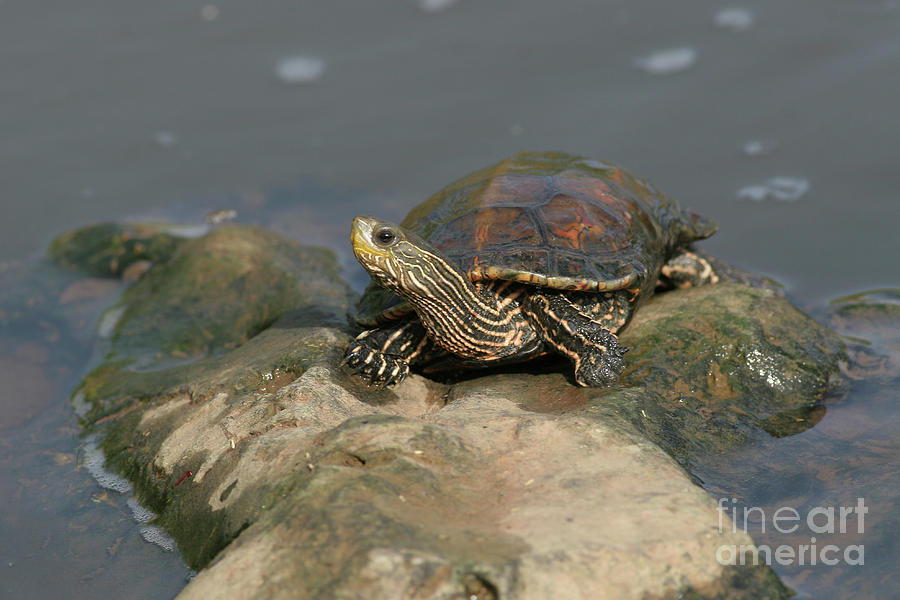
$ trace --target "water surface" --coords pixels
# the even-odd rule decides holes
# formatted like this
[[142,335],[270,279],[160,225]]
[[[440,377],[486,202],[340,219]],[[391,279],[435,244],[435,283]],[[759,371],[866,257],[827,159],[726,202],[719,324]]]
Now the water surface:
[[[796,302],[822,316],[829,299],[862,290],[900,285],[897,191],[900,187],[900,6],[890,0],[760,0],[726,4],[710,1],[517,1],[271,2],[36,2],[0,1],[0,278],[5,286],[29,291],[10,304],[30,309],[0,320],[0,503],[0,592],[11,597],[172,597],[189,575],[177,557],[143,540],[125,498],[99,488],[77,461],[81,440],[67,395],[86,368],[96,319],[118,290],[102,282],[68,290],[67,303],[52,304],[53,290],[38,290],[36,261],[55,234],[95,220],[140,217],[200,222],[210,209],[237,208],[239,220],[265,223],[285,236],[337,249],[357,287],[365,280],[348,253],[349,217],[362,212],[398,220],[415,204],[458,176],[524,149],[558,149],[621,163],[651,179],[665,192],[718,221],[722,229],[704,245],[709,251],[785,282]],[[832,402],[820,424],[799,436],[761,442],[704,475],[711,490],[763,505],[848,502],[860,495],[882,498],[872,506],[872,526],[896,536],[898,525],[888,513],[897,500],[895,392],[884,384],[862,382]],[[783,569],[788,582],[813,598],[882,597],[896,589],[897,547],[877,536],[869,565],[850,568]],[[65,274],[47,271],[47,288],[69,289]]]

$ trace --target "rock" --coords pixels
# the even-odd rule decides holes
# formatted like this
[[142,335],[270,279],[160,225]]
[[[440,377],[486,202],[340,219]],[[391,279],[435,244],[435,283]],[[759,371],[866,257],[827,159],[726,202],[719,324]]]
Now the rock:
[[[319,403],[307,402],[293,419],[316,421],[321,414],[336,416],[306,434],[309,457],[285,454],[286,439],[267,461],[293,466],[291,488],[282,490],[283,498],[227,548],[213,566],[202,572],[184,592],[183,598],[203,598],[213,594],[255,597],[411,598],[469,598],[479,588],[484,598],[641,598],[677,589],[714,585],[724,572],[714,559],[716,550],[722,544],[747,545],[753,542],[744,534],[717,533],[714,503],[667,455],[635,433],[588,418],[545,415],[525,411],[506,397],[502,384],[455,397],[440,411],[398,416],[346,398],[340,405],[361,415],[334,414],[334,398]],[[248,477],[258,479],[257,469],[234,469],[238,486]],[[302,378],[282,391],[310,393]]]
[[113,356],[138,360],[144,368],[177,359],[194,358],[238,347],[290,311],[303,308],[303,318],[329,323],[343,323],[349,291],[344,284],[335,283],[337,268],[333,254],[327,250],[302,246],[273,235],[260,227],[228,225],[213,230],[205,236],[185,242],[166,262],[159,265],[123,294],[121,305],[125,310],[115,326]]
[[797,310],[789,302],[772,291],[727,283],[661,295],[640,312],[621,340],[634,349],[628,354],[628,369],[622,381],[632,398],[639,398],[628,416],[635,426],[678,458],[688,461],[697,454],[733,448],[762,431],[776,437],[798,433],[815,424],[806,419],[827,395],[839,370],[839,360],[846,358],[840,339],[833,332]]
[[628,367],[617,387],[605,390],[578,389],[552,364],[525,365],[515,373],[475,372],[452,384],[414,375],[397,389],[370,389],[339,363],[350,336],[344,316],[351,300],[330,253],[293,244],[256,228],[228,225],[183,245],[125,292],[102,364],[87,376],[75,396],[88,408],[83,425],[103,433],[108,464],[132,480],[139,496],[176,540],[189,565],[203,569],[182,593],[183,597],[475,598],[582,598],[715,597],[778,598],[790,594],[767,567],[725,567],[716,560],[718,549],[752,545],[678,463],[690,466],[697,455],[738,446],[756,435],[783,434],[779,414],[804,414],[826,394],[842,353],[840,340],[772,291],[733,283],[661,294],[640,310],[622,341],[630,347]]
[[884,289],[861,293],[833,301],[830,313],[830,322],[834,329],[849,337],[850,349],[853,360],[846,366],[845,373],[853,379],[896,377],[900,371],[900,365],[895,357],[900,356],[900,289]]
[[101,223],[64,233],[52,241],[49,251],[50,257],[63,266],[95,276],[104,277],[119,277],[133,264],[140,261],[161,262],[168,260],[180,244],[184,242],[183,233],[192,233],[180,228],[155,224],[135,224]]

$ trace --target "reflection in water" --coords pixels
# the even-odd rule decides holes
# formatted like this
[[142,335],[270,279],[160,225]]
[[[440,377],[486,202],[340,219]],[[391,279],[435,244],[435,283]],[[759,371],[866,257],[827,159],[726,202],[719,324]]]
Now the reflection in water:
[[697,59],[697,52],[694,48],[688,47],[680,47],[659,51],[654,53],[634,60],[634,65],[651,74],[658,75],[672,74],[684,71],[693,66]]
[[[148,518],[135,501],[125,503],[122,494],[130,494],[131,482],[105,469],[103,456],[94,439],[79,440],[78,418],[66,398],[77,381],[83,375],[101,310],[114,301],[122,286],[110,279],[86,278],[73,280],[72,274],[40,262],[0,266],[0,546],[4,577],[0,578],[0,597],[21,598],[173,597],[186,583],[189,572],[177,552],[162,552],[167,540],[151,531],[145,535],[157,545],[148,544],[141,528],[154,526],[134,521]],[[74,409],[82,413],[89,408],[78,395],[73,400]]]
[[284,58],[279,61],[276,67],[276,73],[279,79],[285,83],[290,84],[303,84],[313,82],[317,80],[324,74],[325,68],[325,63],[322,59],[312,56],[294,56]]
[[746,186],[738,190],[737,197],[741,199],[746,199],[758,202],[770,199],[787,202],[795,201],[807,194],[810,189],[810,182],[803,178],[788,176],[777,176],[766,180],[762,183]]

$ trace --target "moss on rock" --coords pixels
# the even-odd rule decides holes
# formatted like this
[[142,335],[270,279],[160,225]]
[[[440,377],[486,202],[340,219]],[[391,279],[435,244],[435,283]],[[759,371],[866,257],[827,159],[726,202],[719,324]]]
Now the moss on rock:
[[759,597],[781,597],[785,591],[765,567],[731,572],[714,560],[717,544],[752,544],[746,534],[714,531],[718,518],[713,502],[657,444],[684,465],[700,452],[736,446],[754,435],[781,433],[772,420],[789,413],[794,421],[824,396],[842,353],[839,338],[800,313],[773,291],[733,283],[661,294],[641,309],[622,340],[632,348],[621,382],[607,391],[576,388],[559,372],[481,373],[450,386],[415,375],[394,390],[371,390],[339,363],[349,338],[345,316],[350,297],[329,251],[301,246],[254,227],[226,226],[182,244],[124,293],[99,364],[77,391],[87,429],[103,430],[108,464],[134,481],[137,494],[176,539],[189,565],[206,568],[184,592],[184,597],[234,596],[454,598],[473,593],[504,598],[583,597],[657,597],[693,591],[707,597],[744,585]]
[[49,248],[50,257],[62,265],[97,277],[120,277],[130,265],[142,260],[158,263],[167,261],[186,239],[174,232],[171,225],[101,223],[64,233],[54,239]]

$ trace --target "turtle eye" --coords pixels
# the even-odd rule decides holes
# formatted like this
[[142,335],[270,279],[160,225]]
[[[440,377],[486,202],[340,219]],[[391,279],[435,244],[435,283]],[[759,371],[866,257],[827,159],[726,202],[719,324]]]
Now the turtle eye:
[[383,227],[376,230],[373,235],[373,240],[378,246],[387,247],[393,245],[397,238],[395,233],[390,227]]

